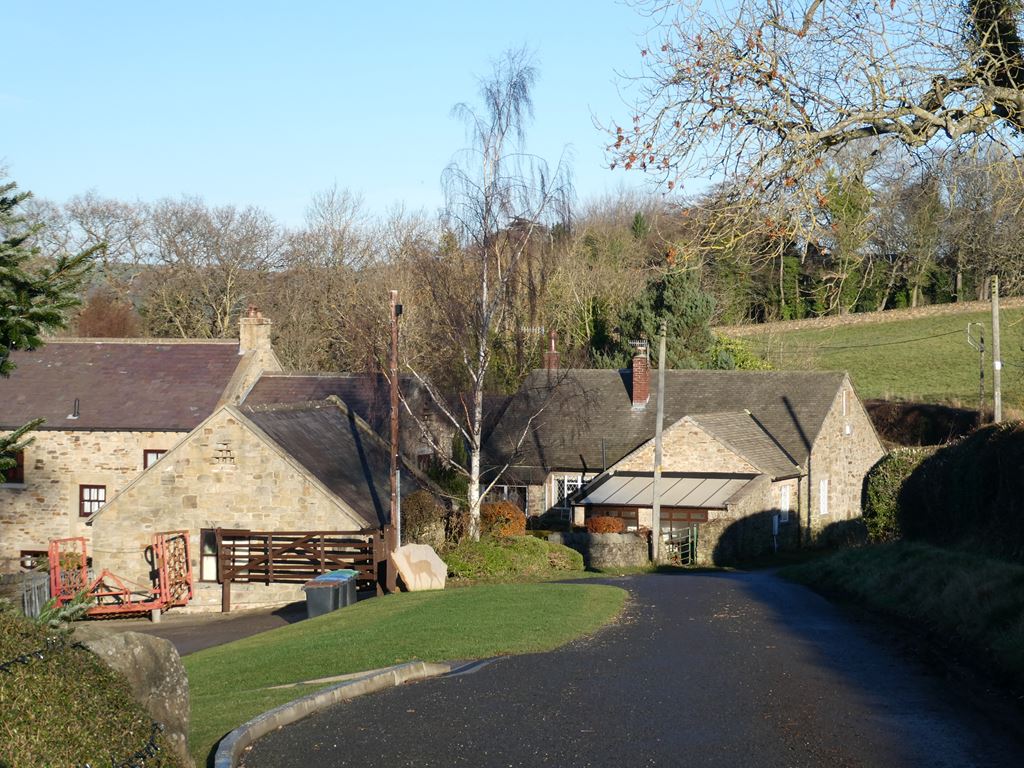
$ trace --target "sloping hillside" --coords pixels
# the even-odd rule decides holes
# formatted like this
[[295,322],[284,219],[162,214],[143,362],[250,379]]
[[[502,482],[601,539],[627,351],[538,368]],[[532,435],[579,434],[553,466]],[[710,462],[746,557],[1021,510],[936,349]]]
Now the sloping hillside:
[[[979,353],[967,343],[967,323],[982,323],[987,347],[984,364],[986,409],[992,406],[991,314],[983,304],[974,304],[971,312],[957,305],[835,318],[717,329],[719,333],[742,336],[778,369],[848,370],[862,398],[881,398],[952,404],[977,409],[979,397]],[[1003,404],[1007,412],[1024,410],[1024,308],[1018,300],[1006,303],[1002,312]]]

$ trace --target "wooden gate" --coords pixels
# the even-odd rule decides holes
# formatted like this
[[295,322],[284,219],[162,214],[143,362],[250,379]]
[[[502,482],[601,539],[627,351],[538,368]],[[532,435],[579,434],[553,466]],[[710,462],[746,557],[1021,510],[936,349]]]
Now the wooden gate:
[[383,557],[383,544],[381,532],[375,529],[356,531],[261,532],[247,530],[218,528],[215,532],[218,563],[217,579],[222,585],[222,612],[230,611],[230,583],[286,583],[301,584],[327,572],[340,569],[358,570],[357,583],[359,587],[378,587],[378,566]]

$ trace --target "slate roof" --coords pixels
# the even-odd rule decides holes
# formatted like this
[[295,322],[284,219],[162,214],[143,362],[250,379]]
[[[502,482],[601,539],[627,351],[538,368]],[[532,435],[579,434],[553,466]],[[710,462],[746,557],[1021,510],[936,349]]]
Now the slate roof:
[[[533,371],[487,439],[485,464],[492,467],[510,462],[509,477],[525,483],[540,482],[548,470],[581,469],[600,473],[655,435],[657,371],[651,371],[651,398],[644,408],[631,407],[631,370],[582,369],[562,372]],[[798,464],[803,465],[846,374],[837,372],[667,370],[666,374],[665,425],[671,425],[686,416],[748,410],[754,422]],[[713,419],[716,429],[728,431],[726,423]],[[527,434],[518,450],[514,447],[525,429]],[[528,419],[539,411],[531,425]]]
[[763,472],[776,479],[791,477],[799,474],[798,468],[788,455],[757,422],[752,415],[745,411],[690,415],[689,419],[705,431],[722,442]]
[[[378,527],[388,520],[390,509],[390,453],[387,443],[377,436],[367,424],[338,400],[324,402],[250,407],[240,408],[241,412],[290,456],[359,514],[366,521],[367,527]],[[402,470],[401,497],[427,487],[428,482],[407,464]]]
[[243,405],[254,407],[277,404],[301,403],[324,400],[330,396],[338,397],[379,434],[387,434],[390,405],[389,384],[383,376],[368,374],[339,373],[335,374],[263,374],[243,400]]
[[[667,472],[662,474],[659,486],[659,495],[662,506],[707,509],[724,509],[729,501],[746,487],[757,476],[748,474],[701,473],[677,473]],[[581,491],[573,503],[581,505],[630,506],[649,507],[653,505],[653,473],[624,472],[605,475],[597,479]]]
[[[160,340],[88,340],[51,340],[38,350],[13,352],[10,359],[17,367],[8,379],[0,379],[0,429],[13,429],[38,416],[47,419],[41,429],[189,431],[213,412],[240,362],[237,341],[203,342]],[[70,419],[76,398],[79,402],[79,419]]]

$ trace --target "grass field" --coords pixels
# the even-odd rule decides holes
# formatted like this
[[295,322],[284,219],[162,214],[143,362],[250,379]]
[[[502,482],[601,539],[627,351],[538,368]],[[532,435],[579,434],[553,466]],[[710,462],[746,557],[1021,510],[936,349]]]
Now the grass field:
[[272,686],[385,667],[410,660],[442,661],[547,651],[593,631],[619,614],[627,594],[619,588],[596,585],[554,584],[482,585],[436,592],[404,593],[365,601],[349,608],[186,656],[183,660],[188,673],[192,709],[190,743],[197,765],[205,765],[211,749],[224,734],[263,711],[318,689],[309,685],[298,689],[267,690]]
[[[967,342],[965,330],[969,322],[982,322],[987,345],[991,342],[991,319],[988,312],[960,314],[808,330],[779,330],[770,325],[744,335],[751,347],[779,369],[848,370],[861,398],[899,399],[977,407],[979,386],[979,355]],[[1004,408],[1020,410],[1024,407],[1024,309],[1003,309],[1001,323],[1001,344],[1004,366],[1002,378]],[[992,360],[990,352],[985,354],[986,407],[992,408]]]

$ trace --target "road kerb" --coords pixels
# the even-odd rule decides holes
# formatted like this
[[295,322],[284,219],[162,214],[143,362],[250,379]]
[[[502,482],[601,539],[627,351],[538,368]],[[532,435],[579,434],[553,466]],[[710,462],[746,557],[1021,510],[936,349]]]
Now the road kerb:
[[277,728],[293,723],[330,705],[415,680],[419,680],[448,673],[452,668],[451,664],[421,662],[410,662],[383,670],[370,673],[303,697],[273,709],[254,718],[231,732],[220,741],[214,759],[214,768],[235,768],[238,759],[244,750],[258,739]]

